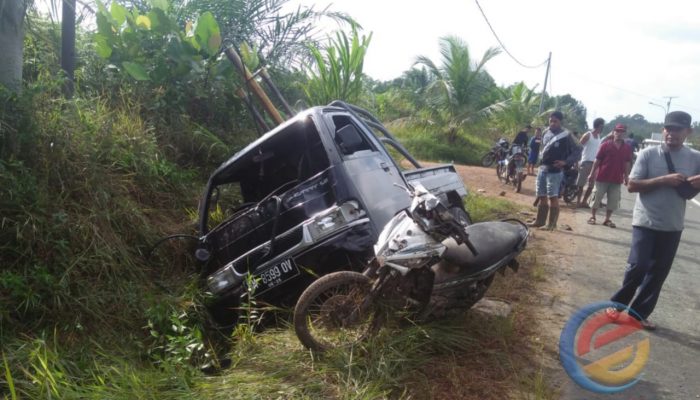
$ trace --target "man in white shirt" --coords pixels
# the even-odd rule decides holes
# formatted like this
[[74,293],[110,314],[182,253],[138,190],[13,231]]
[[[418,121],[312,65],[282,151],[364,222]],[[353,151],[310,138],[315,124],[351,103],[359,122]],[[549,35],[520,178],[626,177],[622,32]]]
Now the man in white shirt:
[[579,143],[582,147],[582,155],[579,164],[579,169],[577,181],[578,190],[577,197],[577,207],[586,207],[588,199],[593,189],[593,185],[589,184],[584,194],[583,189],[587,182],[601,142],[601,134],[605,121],[601,118],[596,118],[593,123],[593,130],[585,133],[581,138]]

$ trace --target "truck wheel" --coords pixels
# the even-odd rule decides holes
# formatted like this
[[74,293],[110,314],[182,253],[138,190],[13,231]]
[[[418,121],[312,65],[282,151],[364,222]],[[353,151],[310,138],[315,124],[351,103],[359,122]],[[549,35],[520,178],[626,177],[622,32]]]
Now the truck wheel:
[[492,166],[496,159],[496,157],[494,153],[493,152],[489,152],[482,157],[481,162],[482,166],[487,167],[488,167]]
[[455,218],[459,223],[466,227],[467,226],[472,225],[473,223],[470,216],[468,212],[466,211],[461,207],[457,206],[452,206],[449,210]]
[[371,282],[370,278],[360,273],[351,271],[340,271],[323,276],[310,285],[303,293],[295,306],[293,318],[295,333],[303,345],[312,350],[321,352],[329,349],[349,346],[365,339],[381,325],[380,313],[374,303],[367,306],[363,303],[367,298],[371,289]]

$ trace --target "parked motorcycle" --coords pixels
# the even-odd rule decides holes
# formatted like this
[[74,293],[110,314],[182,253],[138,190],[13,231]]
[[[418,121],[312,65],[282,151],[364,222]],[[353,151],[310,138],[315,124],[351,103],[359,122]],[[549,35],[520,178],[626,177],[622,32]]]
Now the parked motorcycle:
[[394,314],[410,315],[419,320],[442,316],[449,310],[469,309],[485,295],[497,272],[505,273],[507,266],[517,271],[519,265],[515,257],[526,247],[529,232],[527,226],[519,220],[477,223],[466,227],[458,222],[450,211],[423,187],[418,185],[409,192],[413,199],[410,207],[395,215],[384,227],[374,247],[375,258],[362,273],[351,271],[335,272],[319,278],[304,291],[295,307],[293,321],[296,334],[304,346],[310,349],[320,351],[347,346],[367,338],[381,328],[387,316]]
[[527,156],[523,147],[519,145],[513,145],[511,148],[510,155],[506,157],[498,162],[496,172],[499,180],[507,184],[512,183],[516,192],[521,192],[522,184],[526,177],[525,166],[526,166]]
[[496,162],[500,161],[506,158],[508,154],[509,147],[510,147],[509,143],[505,138],[501,138],[482,158],[481,161],[482,166],[486,167],[490,167]]
[[565,168],[563,172],[563,177],[560,189],[560,194],[565,202],[565,203],[569,204],[575,201],[577,197],[579,188],[577,185],[578,170],[575,166],[571,166]]

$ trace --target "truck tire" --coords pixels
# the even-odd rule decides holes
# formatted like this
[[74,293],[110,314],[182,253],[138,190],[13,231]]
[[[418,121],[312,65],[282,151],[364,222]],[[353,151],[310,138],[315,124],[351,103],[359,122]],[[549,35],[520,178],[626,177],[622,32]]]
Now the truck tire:
[[[293,317],[293,322],[296,335],[305,347],[315,351],[322,352],[333,348],[346,347],[366,339],[369,335],[375,332],[381,325],[378,308],[371,304],[362,312],[358,311],[371,290],[371,282],[370,278],[360,273],[352,271],[340,271],[323,276],[310,285],[302,294],[295,307]],[[348,320],[352,315],[357,320]]]
[[452,206],[449,210],[458,222],[464,226],[468,226],[473,224],[469,213],[459,206]]

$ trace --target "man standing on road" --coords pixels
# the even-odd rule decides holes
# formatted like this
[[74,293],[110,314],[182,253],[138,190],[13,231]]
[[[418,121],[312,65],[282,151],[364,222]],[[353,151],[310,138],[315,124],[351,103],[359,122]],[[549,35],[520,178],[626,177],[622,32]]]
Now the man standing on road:
[[601,134],[605,121],[601,118],[596,118],[593,123],[593,130],[585,133],[580,140],[580,144],[582,147],[582,154],[579,166],[577,182],[578,189],[577,194],[577,208],[586,205],[593,188],[593,185],[589,184],[584,194],[583,189],[587,182],[601,142]]
[[[544,146],[541,163],[536,180],[536,192],[538,208],[536,220],[529,225],[535,227],[544,227],[549,213],[549,221],[545,229],[552,230],[556,229],[560,209],[558,199],[563,174],[562,169],[568,165],[572,165],[578,160],[580,153],[576,142],[568,131],[561,126],[563,115],[560,111],[554,111],[549,118],[549,127],[544,135],[542,145]],[[546,203],[549,197],[549,204]]]
[[632,157],[632,149],[624,140],[626,132],[626,126],[622,124],[617,124],[614,129],[613,140],[605,141],[599,148],[588,179],[589,186],[594,185],[593,203],[591,207],[591,216],[587,223],[596,224],[596,211],[600,207],[603,196],[607,196],[606,217],[603,225],[613,228],[617,227],[610,219],[612,212],[619,207],[621,196],[621,184],[627,185]]
[[512,143],[512,145],[519,145],[524,148],[525,147],[527,147],[528,141],[528,134],[531,129],[531,125],[527,124],[522,130],[517,133]]
[[540,146],[542,141],[542,131],[539,127],[535,129],[535,134],[532,138],[529,143],[529,151],[527,171],[528,175],[535,175],[535,166],[539,159]]
[[[680,111],[674,111],[665,116],[663,138],[664,144],[647,148],[641,151],[631,173],[628,188],[629,192],[637,192],[632,221],[633,226],[631,247],[622,287],[612,296],[611,301],[627,305],[639,315],[643,329],[654,330],[656,325],[647,319],[654,309],[664,282],[670,270],[680,241],[685,213],[686,199],[700,191],[700,152],[690,149],[682,144],[692,131],[690,114]],[[613,319],[619,317],[619,310],[607,309],[608,316]]]

